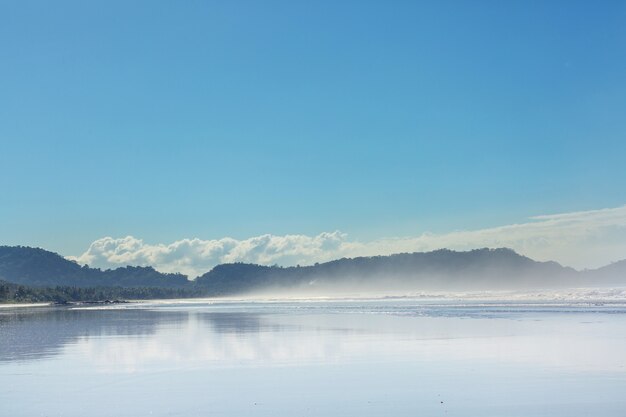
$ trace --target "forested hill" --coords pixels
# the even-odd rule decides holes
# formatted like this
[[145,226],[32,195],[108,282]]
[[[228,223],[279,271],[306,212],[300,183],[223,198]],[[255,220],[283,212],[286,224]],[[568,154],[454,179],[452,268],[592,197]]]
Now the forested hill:
[[311,266],[297,267],[270,267],[240,263],[220,265],[196,279],[196,284],[203,287],[219,289],[227,293],[241,293],[266,289],[276,290],[287,289],[327,292],[334,290],[388,292],[394,291],[520,289],[576,286],[583,283],[585,277],[576,271],[553,262],[538,262],[520,255],[509,249],[480,249],[464,252],[445,250],[421,253],[410,253],[382,256],[341,259]]
[[480,249],[463,252],[447,250],[337,260],[312,266],[294,267],[265,266],[241,263],[219,265],[193,281],[188,281],[185,275],[161,273],[150,267],[124,267],[111,270],[102,270],[79,265],[56,254],[42,249],[0,246],[0,280],[29,286],[50,287],[58,286],[79,287],[163,288],[184,289],[187,293],[205,296],[234,295],[263,292],[294,291],[302,295],[311,294],[329,295],[347,293],[391,294],[429,290],[440,291],[504,290],[581,287],[626,286],[626,260],[595,270],[580,272],[553,262],[538,262],[508,249]]
[[167,274],[159,272],[150,267],[124,267],[111,270],[102,270],[85,266],[81,266],[74,262],[70,261],[55,253],[37,248],[17,246],[0,246],[0,279],[14,283],[33,286],[65,286],[88,287],[110,286],[127,287],[160,287],[169,288],[185,286],[189,283],[186,276],[181,274]]
[[465,252],[458,252],[444,249],[426,253],[408,253],[386,256],[364,257],[337,260],[312,266],[294,267],[271,267],[239,263],[219,265],[196,279],[196,285],[225,294],[252,293],[261,291],[278,293],[282,290],[303,294],[365,293],[388,294],[421,291],[525,290],[553,288],[594,287],[626,287],[626,260],[595,270],[577,271],[554,262],[538,262],[505,248],[494,249],[478,249]]

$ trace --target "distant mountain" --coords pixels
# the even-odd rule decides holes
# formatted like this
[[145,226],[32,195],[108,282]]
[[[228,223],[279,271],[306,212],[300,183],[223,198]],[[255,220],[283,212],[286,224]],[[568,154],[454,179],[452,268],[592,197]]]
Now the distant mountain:
[[240,263],[219,265],[197,279],[195,284],[227,293],[242,293],[263,290],[293,290],[305,292],[370,291],[381,293],[391,293],[399,291],[440,290],[489,290],[547,288],[574,286],[582,285],[584,277],[572,268],[564,267],[555,262],[538,262],[507,249],[480,249],[464,252],[441,250],[424,253],[408,253],[386,256],[364,257],[344,259],[303,267],[271,267]]
[[626,260],[615,262],[595,270],[585,270],[580,273],[584,278],[585,283],[586,281],[591,286],[595,285],[602,286],[622,286],[626,285]]
[[111,270],[102,270],[79,265],[66,259],[59,255],[42,249],[18,246],[13,247],[5,246],[0,246],[0,279],[14,283],[33,286],[68,286],[85,287],[108,286],[131,287],[158,287],[171,288],[189,285],[186,275],[178,274],[167,274],[159,272],[150,267],[124,267]]
[[121,287],[181,288],[190,293],[209,296],[232,295],[263,292],[272,293],[291,292],[304,295],[311,294],[328,295],[346,293],[397,294],[422,291],[514,290],[581,287],[626,286],[626,260],[595,270],[577,271],[554,262],[538,262],[508,249],[480,249],[463,252],[444,250],[421,253],[408,253],[385,256],[346,258],[310,266],[284,267],[237,263],[219,265],[193,281],[188,281],[185,275],[160,273],[151,267],[125,267],[104,271],[77,264],[51,252],[36,248],[0,246],[0,279],[14,283],[32,286]]

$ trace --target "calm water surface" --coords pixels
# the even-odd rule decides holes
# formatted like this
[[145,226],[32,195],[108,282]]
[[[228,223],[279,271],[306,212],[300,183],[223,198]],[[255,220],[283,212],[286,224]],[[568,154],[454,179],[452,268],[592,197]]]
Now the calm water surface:
[[308,302],[193,302],[147,303],[88,308],[72,307],[0,309],[0,416],[376,416],[626,416],[626,305],[620,304],[475,302],[408,300]]

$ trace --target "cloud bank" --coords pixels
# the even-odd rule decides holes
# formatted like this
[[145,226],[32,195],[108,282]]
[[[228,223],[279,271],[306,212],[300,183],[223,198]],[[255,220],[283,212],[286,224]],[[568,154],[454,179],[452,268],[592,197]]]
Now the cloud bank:
[[267,265],[276,264],[287,266],[299,264],[306,265],[344,257],[383,255],[404,252],[428,251],[444,248],[463,250],[486,247],[509,247],[522,254],[537,260],[553,260],[578,269],[599,267],[614,261],[626,258],[626,206],[614,208],[531,217],[527,222],[477,230],[459,231],[439,234],[427,233],[415,237],[383,238],[365,242],[350,239],[348,235],[338,231],[322,233],[316,236],[298,235],[263,235],[240,240],[227,237],[213,240],[194,239],[183,239],[167,244],[149,244],[138,238],[130,236],[120,238],[106,237],[94,241],[82,255],[67,257],[92,267],[111,268],[128,265],[151,266],[162,272],[180,272],[193,278],[209,270],[217,264],[233,262],[247,262]]

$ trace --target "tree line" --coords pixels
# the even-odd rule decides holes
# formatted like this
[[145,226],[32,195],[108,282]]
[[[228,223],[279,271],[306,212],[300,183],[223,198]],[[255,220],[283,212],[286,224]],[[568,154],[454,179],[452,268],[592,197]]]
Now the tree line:
[[206,289],[198,287],[176,288],[142,287],[80,287],[70,286],[36,287],[28,286],[0,281],[0,303],[24,303],[47,302],[60,303],[92,301],[96,302],[135,299],[160,299],[183,298],[205,297],[210,295]]

